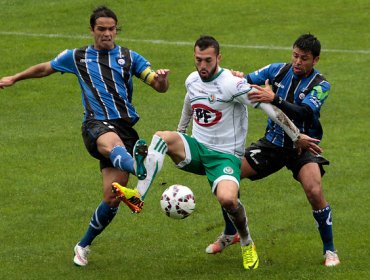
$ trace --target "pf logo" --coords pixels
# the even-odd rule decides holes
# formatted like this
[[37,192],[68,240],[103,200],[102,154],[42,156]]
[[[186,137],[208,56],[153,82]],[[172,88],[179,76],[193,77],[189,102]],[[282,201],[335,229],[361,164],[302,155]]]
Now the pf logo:
[[198,125],[207,127],[210,126],[217,124],[220,120],[222,116],[222,113],[211,108],[203,104],[194,104],[192,106],[194,113],[194,119],[195,121]]

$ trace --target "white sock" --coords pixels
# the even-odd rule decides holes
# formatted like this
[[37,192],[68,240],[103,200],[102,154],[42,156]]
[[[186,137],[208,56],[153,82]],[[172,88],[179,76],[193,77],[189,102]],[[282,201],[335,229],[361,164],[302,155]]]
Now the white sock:
[[142,180],[138,180],[137,188],[139,192],[143,199],[144,199],[151,185],[155,178],[157,173],[159,173],[162,168],[167,150],[168,150],[167,144],[165,142],[160,136],[154,135],[152,139],[151,143],[148,149],[148,154],[144,162],[147,170],[147,175],[146,179]]

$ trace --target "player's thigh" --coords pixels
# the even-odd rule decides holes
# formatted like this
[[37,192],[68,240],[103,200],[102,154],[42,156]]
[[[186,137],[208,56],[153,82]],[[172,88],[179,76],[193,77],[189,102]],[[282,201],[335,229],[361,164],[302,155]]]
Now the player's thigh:
[[318,195],[322,195],[321,179],[320,166],[316,163],[312,162],[306,164],[302,166],[298,174],[297,178],[300,182],[303,188],[306,193],[310,193]]
[[185,144],[182,138],[178,132],[170,131],[159,131],[155,134],[162,138],[166,143],[168,148],[167,153],[171,158],[174,162],[176,164],[177,164],[182,161],[186,158],[185,148]]
[[122,141],[116,132],[106,132],[97,138],[96,142],[98,151],[101,154],[105,157],[108,158],[111,151],[115,146],[124,146],[123,142]]
[[183,160],[176,163],[176,166],[184,171],[196,174],[203,175],[205,174],[205,171],[203,163],[201,157],[201,151],[202,147],[200,143],[199,143],[193,138],[188,135],[180,133],[178,133],[183,143],[185,155]]
[[201,154],[202,162],[205,167],[205,171],[213,192],[215,193],[218,184],[224,180],[233,181],[239,188],[240,178],[240,172],[241,160],[234,155],[213,151],[207,149],[203,149]]

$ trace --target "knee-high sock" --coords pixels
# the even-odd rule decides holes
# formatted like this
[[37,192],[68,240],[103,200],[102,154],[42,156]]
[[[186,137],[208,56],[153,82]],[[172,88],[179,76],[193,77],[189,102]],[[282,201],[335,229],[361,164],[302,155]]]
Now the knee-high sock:
[[238,206],[236,209],[232,210],[225,210],[238,232],[240,236],[240,244],[243,246],[250,244],[252,240],[248,225],[248,222],[244,206],[239,202]]
[[143,199],[144,199],[157,174],[162,168],[164,161],[166,153],[168,149],[166,142],[160,137],[156,135],[153,135],[151,143],[148,149],[148,154],[144,162],[145,166],[147,170],[147,175],[146,179],[142,180],[138,180],[137,188],[139,192]]
[[225,222],[225,226],[224,233],[226,235],[235,235],[237,231],[234,225],[230,219],[225,209],[221,207],[223,216]]
[[115,146],[111,151],[109,156],[112,163],[114,167],[130,173],[135,174],[134,167],[134,161],[133,157],[129,154],[124,146]]
[[85,247],[91,244],[94,239],[104,230],[113,219],[115,216],[117,212],[118,208],[113,208],[109,207],[107,203],[103,201],[102,201],[95,211],[92,217],[88,228],[84,236],[79,243],[80,246]]
[[330,205],[329,204],[323,209],[317,210],[313,210],[313,215],[318,227],[319,232],[323,243],[323,253],[325,254],[326,250],[335,251],[333,239],[332,226],[332,213]]

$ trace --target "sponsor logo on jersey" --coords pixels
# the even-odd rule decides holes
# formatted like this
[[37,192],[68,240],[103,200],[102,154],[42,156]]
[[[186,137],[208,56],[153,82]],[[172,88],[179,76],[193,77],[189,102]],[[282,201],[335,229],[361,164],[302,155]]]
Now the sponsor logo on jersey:
[[193,104],[192,107],[194,112],[193,116],[195,121],[198,125],[206,127],[215,125],[219,122],[222,116],[222,113],[218,111],[203,104]]
[[234,173],[234,172],[233,168],[232,168],[228,166],[224,168],[223,171],[225,174],[229,174],[230,175]]
[[280,83],[274,82],[274,85],[278,88],[284,89],[284,85]]
[[116,58],[118,64],[122,67],[124,64],[125,66],[125,62],[126,62],[124,58],[125,57],[120,57]]
[[316,96],[312,96],[310,97],[310,101],[313,105],[314,104],[315,107],[318,108],[321,106],[321,103]]
[[89,63],[93,61],[92,59],[80,59],[80,63]]
[[249,85],[247,81],[248,80],[243,79],[237,83],[236,88],[238,92],[244,91],[248,89],[250,89]]

